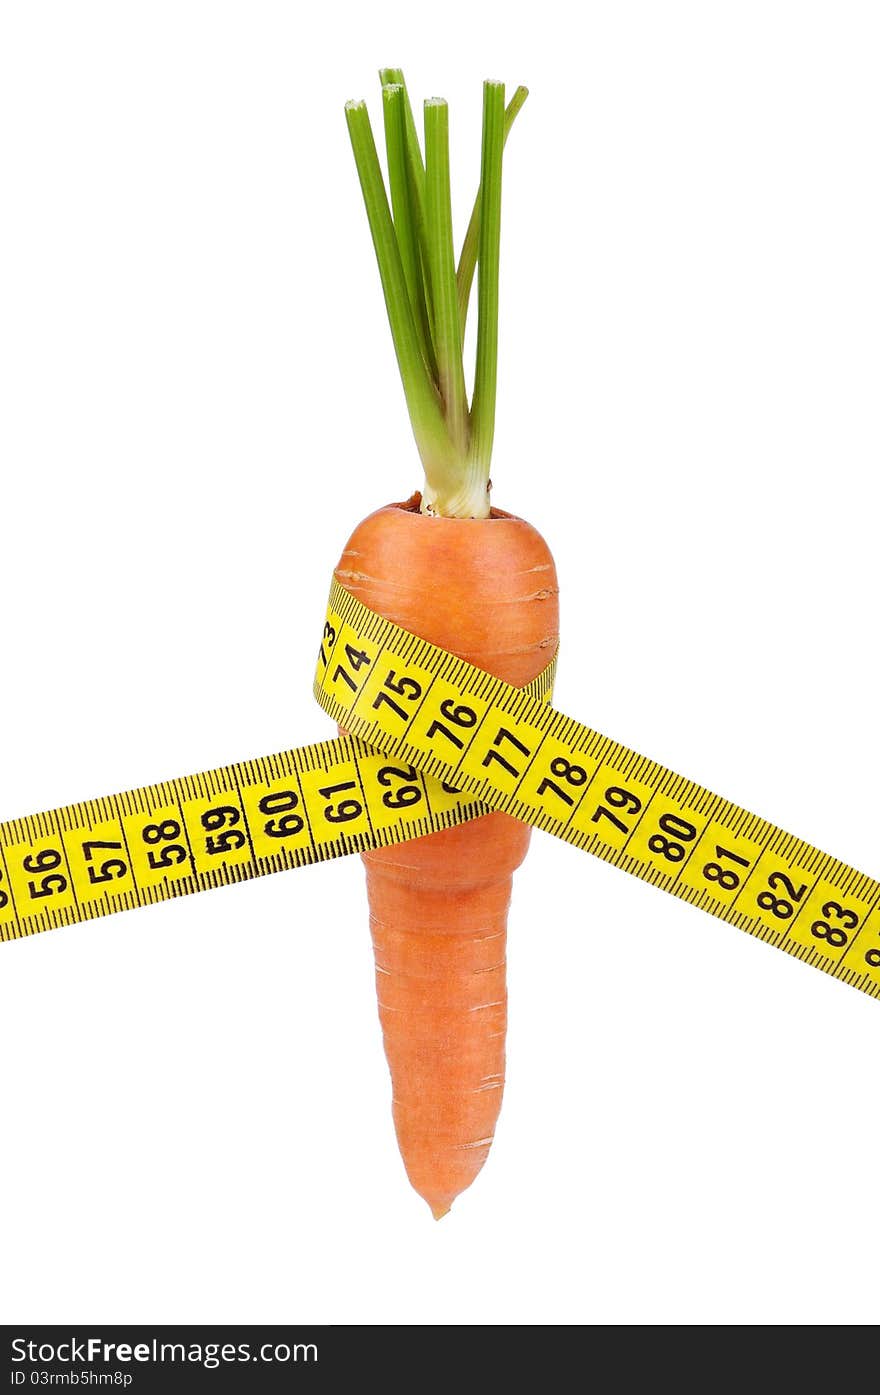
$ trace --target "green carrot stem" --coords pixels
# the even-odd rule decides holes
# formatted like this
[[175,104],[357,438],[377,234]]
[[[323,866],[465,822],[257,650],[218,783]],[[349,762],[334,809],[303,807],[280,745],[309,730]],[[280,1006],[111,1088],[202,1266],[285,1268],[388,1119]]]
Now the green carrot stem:
[[504,83],[486,82],[483,89],[483,133],[482,138],[478,297],[478,325],[475,380],[471,413],[471,431],[470,460],[485,470],[487,480],[494,436],[497,372],[502,157],[504,141]]
[[380,70],[380,81],[383,86],[390,85],[399,86],[403,91],[405,126],[407,146],[416,169],[421,171],[421,182],[424,187],[425,170],[419,143],[417,130],[402,69],[398,68],[384,68]]
[[434,338],[438,371],[438,381],[448,432],[464,457],[468,440],[468,411],[461,346],[453,239],[449,164],[448,107],[444,99],[434,98],[425,102],[426,222],[428,256],[434,308]]
[[377,154],[368,112],[363,100],[346,103],[346,118],[379,268],[388,316],[415,437],[428,479],[458,465],[458,456],[445,427],[439,395],[423,359],[414,317],[410,303],[403,266]]
[[[379,165],[369,117],[364,102],[348,102],[346,115],[378,264],[394,343],[415,437],[424,466],[423,512],[468,519],[489,517],[489,480],[497,386],[498,308],[502,157],[507,134],[527,94],[520,87],[505,112],[503,83],[484,83],[481,173],[478,207],[472,219],[457,275],[453,251],[447,104],[435,99],[425,104],[425,155],[424,162],[400,69],[382,69],[383,107],[391,204]],[[479,270],[476,368],[472,404],[468,412],[463,360],[462,287],[465,314],[476,260]]]
[[407,169],[410,182],[410,195],[413,217],[423,270],[424,293],[431,335],[433,335],[433,298],[429,271],[426,226],[425,189],[426,173],[414,117],[402,69],[398,68],[385,68],[380,70],[380,80],[383,85],[393,85],[402,87],[405,139],[408,162]]
[[[478,189],[459,260],[457,275],[460,325],[462,342],[464,339],[470,295],[477,262],[480,224],[481,190]],[[505,111],[503,140],[505,144],[516,117],[524,104],[528,95],[528,88],[519,85]]]
[[437,379],[437,364],[429,323],[412,195],[412,184],[407,167],[409,157],[406,146],[405,123],[405,91],[400,83],[388,83],[382,88],[385,138],[393,220],[408,292],[423,357],[432,379]]

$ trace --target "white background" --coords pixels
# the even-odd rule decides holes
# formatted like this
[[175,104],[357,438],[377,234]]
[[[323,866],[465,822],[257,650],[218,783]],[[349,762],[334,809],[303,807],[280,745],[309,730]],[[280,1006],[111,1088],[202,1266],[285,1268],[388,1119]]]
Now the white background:
[[[500,402],[494,469],[496,502],[534,521],[555,548],[562,588],[563,644],[557,699],[563,708],[871,872],[880,873],[877,653],[880,318],[880,23],[870,3],[444,5],[437,20],[421,5],[12,3],[0,18],[0,264],[2,695],[0,818],[320,738],[331,729],[310,698],[313,656],[332,566],[356,520],[420,482],[341,108],[347,96],[378,96],[377,66],[402,62],[414,94],[450,98],[458,232],[476,189],[481,78],[528,82],[532,93],[507,148]],[[509,1086],[494,1149],[482,1176],[439,1226],[408,1186],[397,1154],[375,1007],[362,871],[356,859],[0,946],[3,1154],[0,1314],[4,1320],[648,1323],[865,1322],[877,1319],[879,1004],[566,846],[537,835],[511,913]]]

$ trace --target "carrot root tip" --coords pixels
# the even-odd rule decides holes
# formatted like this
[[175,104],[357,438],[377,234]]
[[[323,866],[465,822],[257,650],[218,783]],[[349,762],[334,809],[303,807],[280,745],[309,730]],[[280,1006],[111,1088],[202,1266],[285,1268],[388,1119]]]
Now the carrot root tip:
[[451,1211],[451,1204],[442,1204],[434,1205],[429,1203],[432,1214],[435,1221],[439,1221]]

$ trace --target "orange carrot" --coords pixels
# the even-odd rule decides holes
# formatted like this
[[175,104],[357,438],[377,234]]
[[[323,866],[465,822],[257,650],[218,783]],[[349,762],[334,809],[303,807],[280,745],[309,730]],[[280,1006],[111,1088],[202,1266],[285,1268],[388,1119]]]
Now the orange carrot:
[[[493,813],[466,824],[365,855],[380,1016],[393,1087],[393,1111],[399,1145],[411,1183],[439,1219],[478,1174],[488,1154],[500,1108],[504,1081],[506,1014],[505,931],[513,872],[527,854],[531,829],[506,815]],[[335,571],[338,581],[364,604],[413,633],[520,687],[542,672],[555,651],[558,634],[558,589],[553,559],[542,537],[526,522],[496,510],[483,520],[430,517],[419,512],[419,495],[406,503],[382,508],[358,525]]]
[[[335,572],[338,582],[374,611],[511,684],[523,687],[539,674],[555,653],[558,627],[557,583],[553,560],[541,536],[524,521],[490,508],[490,471],[496,406],[502,155],[507,136],[528,92],[520,86],[507,104],[503,82],[484,82],[480,185],[457,268],[454,259],[447,103],[434,97],[424,103],[424,155],[401,70],[381,70],[388,187],[387,191],[365,102],[348,102],[346,117],[412,427],[425,473],[424,489],[405,504],[380,509],[357,527]],[[506,1024],[506,927],[513,872],[527,854],[529,827],[496,812],[459,827],[364,855],[375,953],[380,1016],[392,1079],[395,1126],[408,1177],[439,1219],[478,1174],[491,1146],[503,1092]],[[474,271],[479,292],[473,393],[468,397],[463,349]]]

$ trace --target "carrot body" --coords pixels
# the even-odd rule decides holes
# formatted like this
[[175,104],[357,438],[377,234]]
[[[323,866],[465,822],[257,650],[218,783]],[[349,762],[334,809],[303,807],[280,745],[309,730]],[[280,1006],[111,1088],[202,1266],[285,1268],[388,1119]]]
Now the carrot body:
[[[376,967],[379,1010],[393,1090],[393,1112],[399,1145],[410,1181],[439,1219],[477,1175],[487,1156],[500,1109],[504,1080],[506,1017],[506,927],[513,872],[526,855],[531,829],[508,816],[493,813],[461,826],[364,855]],[[487,520],[437,518],[419,514],[417,496],[406,504],[380,509],[358,526],[347,545],[335,573],[340,584],[384,617],[519,687],[542,672],[555,651],[558,634],[558,587],[552,556],[540,535],[528,523],[497,511]]]

